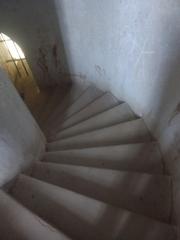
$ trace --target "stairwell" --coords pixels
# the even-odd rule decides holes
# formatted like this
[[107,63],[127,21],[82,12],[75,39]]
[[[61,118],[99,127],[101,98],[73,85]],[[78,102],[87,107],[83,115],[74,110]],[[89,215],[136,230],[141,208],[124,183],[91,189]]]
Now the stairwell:
[[19,174],[9,187],[0,190],[0,211],[1,215],[0,232],[0,238],[4,240],[30,240],[49,239],[112,240],[118,239],[127,240],[135,239],[144,240],[177,240],[176,226],[172,220],[173,208],[172,185],[172,177],[167,174],[158,144],[151,135],[143,120],[132,111],[128,104],[117,99],[112,93],[103,91],[92,85],[73,83],[75,84],[57,88],[53,95],[39,110],[39,121],[47,139],[46,150],[41,160],[34,162],[28,170]]
[[[3,40],[5,36],[17,44],[25,55],[21,58],[4,59],[4,54],[0,54],[0,63],[6,70],[13,66],[13,74],[10,70],[8,74],[16,77],[12,83],[0,68],[0,212],[1,216],[0,229],[0,239],[7,240],[66,239],[129,240],[133,239],[152,240],[171,240],[180,239],[180,97],[180,73],[179,69],[180,55],[180,2],[176,0],[143,1],[133,0],[120,1],[114,0],[77,0],[33,0],[29,1],[19,0],[0,0],[0,31],[3,48],[11,50]],[[30,75],[20,77],[23,64],[30,70]]]

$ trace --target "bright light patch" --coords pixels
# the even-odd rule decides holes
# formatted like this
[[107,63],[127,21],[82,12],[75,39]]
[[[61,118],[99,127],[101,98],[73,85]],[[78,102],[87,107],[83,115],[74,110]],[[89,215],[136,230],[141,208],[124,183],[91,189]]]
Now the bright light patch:
[[15,59],[19,60],[17,59],[21,59],[25,58],[25,56],[21,48],[13,41],[6,35],[2,33],[1,32],[0,37],[1,41],[4,41],[4,44],[5,46],[11,54],[13,56],[11,57]]
[[2,33],[0,35],[1,40],[10,40],[10,38],[6,35]]

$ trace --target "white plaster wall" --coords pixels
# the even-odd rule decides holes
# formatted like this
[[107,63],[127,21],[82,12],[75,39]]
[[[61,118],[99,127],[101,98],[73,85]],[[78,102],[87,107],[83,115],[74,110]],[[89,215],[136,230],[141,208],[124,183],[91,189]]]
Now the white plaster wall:
[[34,161],[38,160],[41,156],[44,151],[45,140],[43,135],[41,131],[27,108],[23,102],[5,73],[0,69],[0,187],[12,179],[21,171],[25,170]]
[[[156,116],[162,107],[163,117],[169,114],[171,110],[164,106],[164,101],[177,95],[179,86],[177,80],[178,74],[178,64],[180,57],[180,47],[179,43],[180,31],[180,19],[179,15],[180,9],[180,2],[177,0],[142,1],[130,0],[123,1],[113,0],[94,0],[90,1],[86,0],[55,0],[56,8],[56,13],[59,19],[62,40],[66,50],[66,56],[70,73],[83,75],[89,80],[94,82],[101,87],[110,89],[118,96],[127,100],[136,111],[143,116],[148,116],[149,123],[156,124]],[[171,91],[168,90],[171,85]],[[163,129],[162,125],[159,130]],[[164,110],[169,112],[165,113]]]

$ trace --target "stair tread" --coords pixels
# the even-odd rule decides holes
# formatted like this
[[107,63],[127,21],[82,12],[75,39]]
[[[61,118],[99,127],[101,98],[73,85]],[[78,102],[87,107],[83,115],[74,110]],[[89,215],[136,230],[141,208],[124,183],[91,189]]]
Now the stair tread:
[[89,86],[83,93],[80,97],[67,108],[65,113],[63,117],[63,119],[67,119],[68,118],[74,114],[80,111],[81,110],[93,101],[99,97],[103,95],[103,91],[100,90],[94,86]]
[[141,119],[131,121],[127,122],[118,124],[105,128],[96,130],[71,137],[57,141],[49,142],[47,146],[48,151],[60,150],[71,149],[75,149],[92,147],[113,145],[124,144],[133,143],[148,142],[152,140],[152,138],[149,133],[147,128],[144,123],[145,122]]
[[[118,100],[109,92],[105,92],[87,82],[78,82],[71,84],[70,82],[56,88],[47,105],[42,111],[42,125],[48,138],[47,149],[42,162],[35,162],[30,170],[26,172],[29,176],[21,174],[9,185],[3,188],[10,191],[9,195],[4,191],[0,189],[0,210],[2,220],[0,226],[0,239],[37,240],[41,239],[64,240],[72,239],[87,240],[113,240],[117,239],[130,240],[134,239],[143,240],[177,240],[177,227],[171,224],[173,207],[172,184],[172,177],[165,175],[165,166],[157,144],[150,134],[143,120],[139,118],[134,114],[129,105]],[[72,88],[67,91],[67,86]]]
[[74,103],[84,92],[88,89],[89,85],[85,83],[73,83],[69,91],[66,95],[63,100],[57,107],[54,111],[49,117],[48,121],[48,125],[52,128],[51,122],[53,125],[60,120],[62,120],[62,116],[66,109]]
[[51,129],[50,133],[52,134],[60,129],[62,123],[67,119],[77,113],[81,110],[87,106],[96,99],[102,95],[103,95],[103,91],[100,90],[94,86],[89,86],[71,105],[69,105],[68,109],[67,107],[63,113],[61,111],[61,118],[56,120],[53,124],[55,126]]
[[168,222],[170,218],[172,202],[171,201],[171,179],[169,176],[146,174],[148,173],[139,173],[115,170],[103,169],[91,167],[60,164],[39,162],[34,165],[32,176],[36,178],[71,190],[77,192],[122,208],[125,208],[134,212],[163,221]]
[[120,101],[116,98],[110,93],[108,92],[99,97],[94,101],[77,113],[75,114],[71,117],[64,121],[61,125],[61,129],[63,129],[69,127],[87,119],[93,116],[111,108],[118,104]]
[[111,126],[120,123],[136,119],[137,118],[134,114],[126,102],[118,105],[110,109],[96,115],[88,119],[73,126],[60,131],[50,138],[55,140],[65,138],[80,134],[91,131]]
[[96,240],[105,240],[122,238],[127,240],[134,239],[134,235],[136,239],[171,240],[175,240],[177,236],[175,227],[169,225],[131,212],[124,209],[117,208],[105,203],[55,185],[50,184],[27,176],[21,175],[16,182],[16,187],[14,188],[13,195],[27,207],[43,218],[46,219],[64,232],[69,234],[72,238],[92,240],[92,239]]
[[87,148],[81,149],[46,152],[43,159],[44,161],[60,163],[72,164],[105,168],[121,170],[134,171],[144,172],[156,174],[158,173],[161,174],[163,173],[163,166],[161,158],[161,154],[158,147],[156,142],[152,142],[150,143],[131,144],[123,145],[109,146],[103,147]]
[[0,191],[0,204],[1,220],[2,220],[0,224],[0,239],[10,240],[14,239],[21,240],[36,240],[43,239],[62,240],[66,240],[70,239],[43,220],[20,204],[7,194],[1,190]]

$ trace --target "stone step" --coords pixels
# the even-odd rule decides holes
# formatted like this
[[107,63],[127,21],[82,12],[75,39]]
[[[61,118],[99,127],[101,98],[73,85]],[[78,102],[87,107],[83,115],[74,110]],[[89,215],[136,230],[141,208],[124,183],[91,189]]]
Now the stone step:
[[63,113],[64,113],[66,109],[76,101],[88,88],[90,86],[84,83],[84,84],[73,83],[75,84],[72,84],[68,92],[62,101],[53,111],[49,117],[46,126],[47,124],[47,127],[51,126],[52,128],[51,124],[53,124],[61,120],[62,120]]
[[59,120],[57,117],[56,121],[53,122],[53,126],[51,132],[50,131],[51,136],[52,134],[60,129],[61,129],[61,123],[62,125],[64,121],[75,114],[76,113],[77,113],[87,106],[99,97],[103,95],[104,94],[103,91],[100,90],[93,86],[90,86],[74,103],[67,108],[65,109],[63,113],[61,111],[61,117]]
[[14,188],[13,195],[27,207],[46,220],[67,234],[73,239],[85,240],[99,240],[122,239],[131,240],[135,239],[142,240],[146,239],[161,240],[177,240],[176,228],[167,224],[131,212],[127,210],[118,208],[94,199],[54,185],[29,177],[21,175],[18,179]]
[[67,119],[68,118],[74,114],[78,112],[84,108],[89,104],[95,100],[99,97],[103,95],[103,91],[100,90],[93,86],[90,86],[72,105],[67,108],[64,114],[63,119]]
[[91,167],[77,166],[63,164],[47,163],[38,162],[34,166],[32,176],[36,178],[79,193],[110,204],[125,209],[168,223],[171,215],[171,208],[172,204],[171,193],[171,178],[168,176],[158,175],[154,175],[143,173],[137,173],[113,170],[103,169]]
[[71,137],[57,141],[51,142],[47,144],[47,150],[49,151],[53,151],[69,149],[76,149],[94,147],[102,146],[115,145],[134,143],[149,142],[152,140],[147,128],[144,123],[142,119],[138,119],[136,120],[131,121],[123,123],[122,123],[105,128],[93,131],[72,137]]
[[82,109],[82,110],[75,114],[71,117],[61,124],[61,129],[63,129],[69,127],[85,120],[95,115],[110,109],[111,108],[117,105],[120,101],[117,100],[111,93],[107,92],[88,105],[87,107]]
[[51,152],[46,152],[43,159],[44,161],[65,164],[70,164],[82,166],[87,166],[110,169],[119,170],[129,171],[144,172],[152,174],[164,174],[164,169],[161,154],[156,142],[150,143],[131,144],[123,145],[111,146],[79,149],[71,150],[67,150]]
[[51,137],[52,140],[65,138],[76,135],[95,130],[111,126],[119,123],[136,119],[136,117],[128,105],[129,104],[123,103],[108,110],[102,113],[88,119],[87,120],[73,126],[69,128],[63,130]]
[[5,240],[38,240],[42,239],[47,240],[66,240],[70,239],[43,220],[20,204],[7,194],[1,190],[0,191],[0,210],[1,214],[0,231],[0,239]]
[[99,97],[103,95],[104,93],[104,92],[97,88],[93,86],[90,86],[74,103],[67,109],[65,115],[64,119],[66,119],[68,118],[74,114],[78,112],[87,106]]

